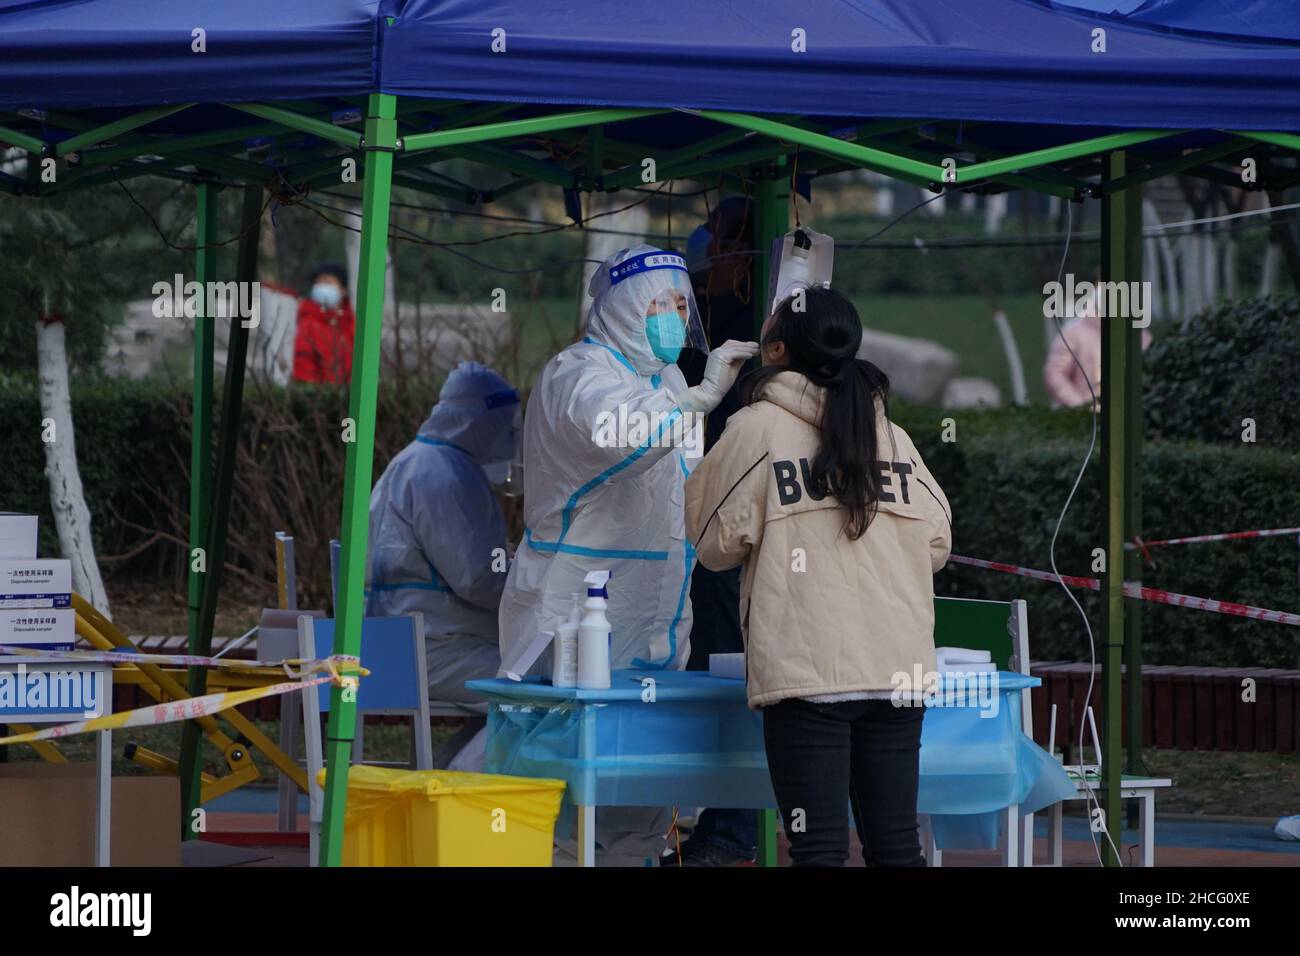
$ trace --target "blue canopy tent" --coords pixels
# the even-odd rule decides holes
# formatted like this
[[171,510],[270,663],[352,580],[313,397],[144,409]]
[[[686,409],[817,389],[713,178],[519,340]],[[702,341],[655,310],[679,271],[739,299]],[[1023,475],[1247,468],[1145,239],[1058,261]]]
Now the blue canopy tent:
[[[1300,182],[1300,16],[1290,0],[871,0],[796,5],[786,0],[673,0],[615,7],[586,0],[288,0],[275,4],[228,0],[215,8],[153,0],[0,0],[0,141],[55,164],[56,181],[0,173],[0,189],[32,199],[148,174],[193,182],[199,211],[195,280],[212,279],[217,188],[245,187],[243,235],[256,234],[263,190],[290,191],[338,181],[341,162],[354,158],[363,172],[363,226],[350,415],[358,427],[347,455],[337,653],[354,655],[359,647],[389,202],[393,185],[468,202],[482,202],[534,181],[587,192],[641,186],[643,157],[655,158],[658,180],[725,173],[748,183],[757,204],[758,247],[784,231],[792,155],[804,175],[867,167],[931,189],[1028,189],[1102,205],[1104,271],[1108,280],[1138,279],[1138,186],[1159,174],[1186,172],[1251,188],[1284,189]],[[210,645],[224,549],[247,332],[233,323],[218,454],[212,459],[212,317],[196,323],[190,546],[207,548],[210,573],[190,575],[190,650],[203,654]],[[1118,556],[1141,520],[1133,474],[1140,448],[1138,332],[1107,325],[1103,335],[1103,466],[1106,488],[1106,551]],[[1104,576],[1107,823],[1118,836],[1121,649],[1136,675],[1141,642],[1127,639],[1121,561]],[[355,708],[333,689],[322,860],[337,864]],[[431,171],[451,156],[497,168],[510,177],[491,190],[473,189]],[[199,797],[198,728],[187,724],[181,767],[187,810]],[[241,243],[239,279],[256,276],[256,241]],[[1248,154],[1259,165],[1258,181],[1243,184],[1235,162]],[[193,670],[188,690],[203,692],[203,671]],[[757,288],[766,288],[766,262],[759,258]],[[1141,714],[1134,680],[1129,714]]]

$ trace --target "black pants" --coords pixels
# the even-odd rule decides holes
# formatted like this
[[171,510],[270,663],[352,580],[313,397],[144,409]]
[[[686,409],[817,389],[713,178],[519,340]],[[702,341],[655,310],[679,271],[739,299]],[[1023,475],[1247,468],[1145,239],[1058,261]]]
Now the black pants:
[[762,709],[766,753],[775,795],[783,818],[794,866],[844,866],[849,856],[848,809],[850,802],[867,866],[925,866],[916,825],[920,742],[924,707],[898,707],[888,700],[862,700],[820,705],[799,699],[788,699]]

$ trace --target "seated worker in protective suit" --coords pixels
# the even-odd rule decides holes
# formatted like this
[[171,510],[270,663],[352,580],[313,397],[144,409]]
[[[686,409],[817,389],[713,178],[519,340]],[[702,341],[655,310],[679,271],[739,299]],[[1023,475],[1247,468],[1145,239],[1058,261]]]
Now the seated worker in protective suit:
[[[694,557],[684,531],[684,479],[701,453],[698,419],[720,401],[758,345],[728,341],[711,353],[700,385],[689,389],[675,362],[684,346],[706,347],[685,262],[680,256],[644,245],[616,253],[595,272],[588,289],[593,298],[586,336],[551,359],[542,370],[530,396],[523,443],[525,537],[508,577],[500,608],[501,658],[507,670],[540,631],[553,629],[569,615],[575,593],[585,593],[584,575],[594,570],[611,570],[607,615],[612,629],[611,668],[682,669],[688,656],[691,613],[689,590]],[[605,808],[597,813],[598,862],[640,865],[659,856],[669,816],[660,808]],[[549,671],[549,654],[533,670]]]
[[[484,469],[510,462],[517,450],[519,398],[512,386],[494,371],[478,363],[464,362],[450,373],[431,412],[414,440],[393,458],[373,490],[370,502],[369,598],[368,613],[372,616],[423,614],[430,700],[455,702],[484,713],[487,705],[463,687],[467,680],[495,677],[499,668],[497,610],[506,577],[506,532],[504,515]],[[444,750],[443,762],[482,729],[483,718],[471,721]]]

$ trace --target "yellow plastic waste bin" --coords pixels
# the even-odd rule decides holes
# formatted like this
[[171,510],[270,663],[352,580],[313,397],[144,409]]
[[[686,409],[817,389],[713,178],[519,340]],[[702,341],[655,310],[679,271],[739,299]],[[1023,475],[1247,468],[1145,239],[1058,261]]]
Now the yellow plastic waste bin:
[[[553,833],[565,785],[564,781],[452,771],[415,771],[360,765],[349,770],[343,853],[344,866],[551,866]],[[318,779],[323,787],[326,771],[322,769]]]

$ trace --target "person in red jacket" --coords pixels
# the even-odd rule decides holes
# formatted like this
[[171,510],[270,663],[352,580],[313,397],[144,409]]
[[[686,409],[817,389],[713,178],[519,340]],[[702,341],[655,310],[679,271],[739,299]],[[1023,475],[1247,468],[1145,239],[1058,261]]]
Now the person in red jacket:
[[355,324],[355,316],[347,294],[347,273],[342,265],[326,261],[313,270],[310,296],[299,302],[294,351],[293,381],[310,383],[347,384],[350,380]]

